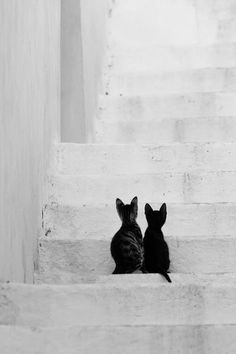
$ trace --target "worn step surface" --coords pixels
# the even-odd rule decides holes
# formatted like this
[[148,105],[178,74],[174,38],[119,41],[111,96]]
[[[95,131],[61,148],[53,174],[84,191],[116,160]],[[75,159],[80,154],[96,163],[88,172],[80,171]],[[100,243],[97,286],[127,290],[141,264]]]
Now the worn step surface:
[[78,176],[58,175],[49,177],[49,203],[53,202],[75,206],[79,204],[90,204],[94,203],[111,204],[118,197],[125,202],[129,202],[133,197],[137,195],[141,204],[154,202],[157,203],[164,202],[169,203],[232,203],[236,202],[236,172],[181,173],[140,174],[132,175],[97,176],[93,175]]
[[[168,119],[164,118],[150,119],[142,119],[135,121],[135,119],[120,120],[120,122],[103,120],[97,122],[95,132],[96,143],[105,143],[110,144],[114,143],[119,144],[132,144],[136,143],[143,144],[156,144],[160,145],[181,143],[184,144],[198,144],[222,142],[223,143],[232,143],[236,141],[236,116],[222,117],[217,116],[215,117],[198,117],[190,119],[188,118],[180,118]],[[132,111],[131,116],[135,116]]]
[[[66,283],[75,282],[76,277],[88,275],[111,274],[114,269],[114,262],[110,254],[110,243],[113,235],[108,235],[106,239],[92,239],[84,238],[81,234],[81,238],[76,240],[59,240],[42,238],[39,242],[39,257],[40,265],[39,272],[46,275],[50,279],[52,283]],[[170,271],[177,273],[232,273],[236,268],[236,236],[214,237],[205,236],[201,237],[181,237],[167,236],[166,239],[169,247],[170,257]]]
[[[141,284],[146,284],[148,287],[148,284],[167,284],[166,279],[159,274],[142,274],[141,272],[137,272],[132,274],[112,275],[114,274],[106,275],[93,274],[85,275],[79,275],[74,273],[73,284],[93,284],[97,283],[102,284],[110,284],[123,285],[132,283]],[[213,274],[199,273],[195,274],[191,273],[171,273],[170,276],[173,284],[180,285],[187,284],[216,285],[231,284],[236,284],[236,273],[217,273]],[[35,284],[51,284],[50,274],[49,276],[43,273],[35,272]],[[56,279],[57,283],[54,284],[61,284],[59,280],[60,279]]]
[[24,328],[17,326],[0,326],[0,350],[2,354],[50,354],[54,353],[61,354],[89,354],[94,353],[95,347],[98,354],[120,354],[121,352],[125,354],[135,353],[156,354],[157,350],[165,354],[169,353],[178,354],[189,354],[189,348],[191,348],[191,354],[207,353],[222,354],[232,354],[236,352],[236,344],[233,340],[236,329],[236,325],[223,325],[152,325],[144,326],[140,325],[118,326],[75,326],[47,328]]
[[223,44],[195,45],[178,45],[174,46],[146,45],[136,45],[128,44],[126,47],[123,43],[122,46],[114,44],[111,49],[109,64],[112,74],[123,72],[133,72],[137,71],[154,72],[161,72],[178,70],[182,70],[212,68],[231,68],[235,67],[236,47],[236,43],[221,43]]
[[217,143],[195,144],[177,144],[158,145],[152,144],[143,145],[133,144],[111,144],[107,145],[101,144],[58,144],[56,153],[57,172],[61,174],[94,175],[129,174],[151,173],[164,172],[178,172],[199,170],[208,171],[229,171],[236,170],[236,143]]
[[176,118],[180,119],[189,118],[189,119],[201,117],[220,117],[235,116],[236,104],[236,92],[218,93],[213,93],[195,93],[148,95],[144,95],[106,96],[101,96],[99,103],[99,117],[103,120],[108,122],[117,120],[121,121],[132,120],[137,124],[139,120],[149,121],[152,120],[157,121],[168,118]]
[[[67,205],[59,205],[55,203],[45,206],[44,213],[44,231],[46,238],[62,240],[71,239],[79,239],[82,237],[88,239],[108,239],[117,231],[121,224],[119,217],[117,213],[114,200],[112,205],[95,204],[89,205],[79,205],[75,206]],[[167,206],[167,219],[166,223],[163,227],[163,231],[166,236],[188,236],[192,237],[212,235],[213,236],[234,236],[236,228],[236,203],[188,204],[169,203]],[[138,210],[138,217],[137,221],[144,233],[147,224],[144,212],[144,204],[139,203]],[[152,203],[153,209],[159,209],[162,203]]]
[[103,284],[96,284],[84,284],[67,286],[59,285],[39,285],[1,284],[0,289],[1,310],[0,315],[0,324],[39,327],[90,325],[153,325],[216,324],[236,324],[236,308],[235,304],[236,290],[236,284],[193,284],[189,283],[181,284],[142,284],[138,283],[122,284],[109,283]]
[[[236,273],[226,273],[210,274],[200,273],[192,274],[194,273],[189,274],[185,273],[171,273],[170,275],[173,284],[200,284],[216,285],[231,284],[231,285],[236,283]],[[166,284],[166,279],[159,274],[152,274],[132,273],[134,274],[122,275],[100,275],[95,277],[91,276],[90,281],[100,283],[113,283],[120,284],[135,283],[152,284],[161,283]],[[86,277],[84,277],[85,282]]]
[[110,78],[109,88],[108,88],[107,93],[113,95],[123,94],[121,95],[157,94],[171,93],[210,92],[219,92],[236,91],[236,68],[204,68],[200,69],[181,71],[174,71],[158,73],[141,71],[132,73],[132,72],[117,73]]

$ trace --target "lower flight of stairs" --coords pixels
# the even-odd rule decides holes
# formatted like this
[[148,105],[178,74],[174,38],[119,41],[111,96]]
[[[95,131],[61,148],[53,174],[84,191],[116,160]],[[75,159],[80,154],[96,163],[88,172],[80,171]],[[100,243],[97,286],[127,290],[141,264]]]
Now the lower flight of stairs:
[[11,284],[1,285],[1,309],[0,318],[1,322],[0,331],[1,353],[37,354],[66,353],[70,354],[81,353],[89,354],[94,352],[103,353],[155,353],[160,350],[166,353],[214,353],[218,354],[235,352],[235,343],[234,336],[236,328],[235,322],[236,310],[235,306],[236,288],[236,276],[225,275],[219,276],[192,276],[172,275],[173,284],[168,284],[158,275],[137,275],[97,277],[76,285],[27,285]]

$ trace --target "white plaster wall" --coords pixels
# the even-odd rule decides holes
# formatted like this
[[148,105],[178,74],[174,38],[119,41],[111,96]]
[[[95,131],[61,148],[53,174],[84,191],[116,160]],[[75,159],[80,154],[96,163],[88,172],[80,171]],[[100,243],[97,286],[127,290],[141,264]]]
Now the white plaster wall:
[[86,137],[85,112],[84,93],[83,61],[82,50],[81,21],[81,8],[79,0],[62,0],[61,3],[61,80],[62,84],[61,89],[61,129],[62,141],[69,142],[86,142]]
[[98,94],[100,86],[107,40],[107,20],[112,1],[108,0],[62,0],[62,22],[61,45],[61,62],[62,84],[61,97],[62,95],[61,108],[61,113],[62,141],[67,142],[84,142],[92,140],[93,136],[93,118],[96,108]]
[[0,31],[1,35],[0,46],[0,201],[0,280],[33,282],[34,266],[37,262],[37,252],[36,241],[41,229],[41,214],[43,194],[43,183],[46,169],[49,163],[52,144],[58,140],[59,127],[60,69],[59,64],[60,32],[60,0],[0,0]]

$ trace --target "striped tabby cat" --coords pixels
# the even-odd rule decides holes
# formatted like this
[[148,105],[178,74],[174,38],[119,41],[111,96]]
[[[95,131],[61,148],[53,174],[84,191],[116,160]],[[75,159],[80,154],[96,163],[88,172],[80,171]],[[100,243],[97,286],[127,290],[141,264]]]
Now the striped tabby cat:
[[143,239],[140,227],[139,226],[136,221],[138,210],[138,201],[137,197],[134,197],[130,204],[125,205],[120,199],[116,199],[116,206],[118,214],[122,222],[121,228],[118,231],[114,236],[111,242],[111,254],[116,264],[115,271],[114,269],[113,274],[119,274],[132,273],[138,270],[144,272],[143,263],[144,260],[143,255]]

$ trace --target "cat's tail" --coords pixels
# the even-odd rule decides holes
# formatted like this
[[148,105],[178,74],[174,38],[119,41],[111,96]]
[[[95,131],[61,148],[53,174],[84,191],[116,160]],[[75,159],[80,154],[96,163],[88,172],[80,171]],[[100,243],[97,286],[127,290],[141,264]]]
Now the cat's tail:
[[164,276],[166,280],[170,283],[172,282],[167,272],[160,271],[162,272],[158,272],[163,276]]

